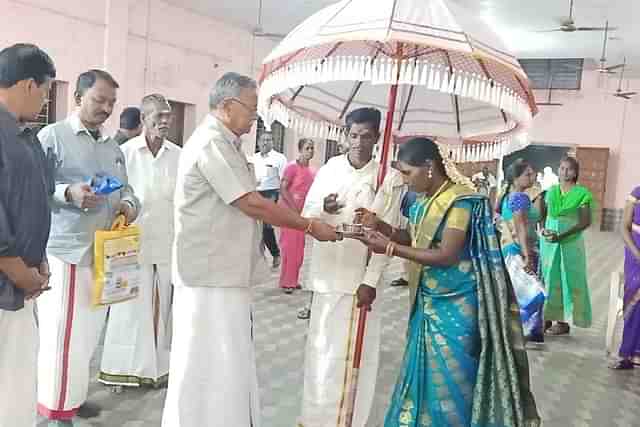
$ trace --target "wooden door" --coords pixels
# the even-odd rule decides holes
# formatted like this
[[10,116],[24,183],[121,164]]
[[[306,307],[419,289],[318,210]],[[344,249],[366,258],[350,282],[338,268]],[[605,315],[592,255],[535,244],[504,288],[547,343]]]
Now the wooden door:
[[609,148],[601,147],[578,147],[576,150],[576,157],[580,165],[580,170],[579,183],[589,189],[593,194],[596,205],[596,216],[593,220],[593,224],[597,224],[602,229],[602,212],[604,208],[608,167],[609,153]]

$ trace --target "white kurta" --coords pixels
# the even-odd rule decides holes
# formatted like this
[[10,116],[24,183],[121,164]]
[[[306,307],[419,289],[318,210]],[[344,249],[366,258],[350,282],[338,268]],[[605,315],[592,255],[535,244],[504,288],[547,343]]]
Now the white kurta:
[[[305,358],[304,389],[301,415],[298,422],[301,427],[340,427],[346,424],[349,392],[352,382],[352,365],[359,311],[356,306],[356,290],[362,283],[376,288],[389,261],[386,256],[373,255],[367,265],[368,249],[361,243],[350,238],[336,243],[314,242],[308,287],[314,292]],[[320,219],[334,225],[353,222],[355,209],[364,207],[373,211],[386,222],[397,227],[401,218],[400,207],[405,188],[399,175],[392,170],[376,195],[376,183],[379,165],[374,160],[361,169],[353,168],[345,155],[333,158],[319,171],[307,197],[303,215]],[[353,427],[362,427],[367,423],[373,402],[378,367],[380,336],[380,322],[379,303],[375,303],[367,319],[354,413]],[[338,193],[338,202],[345,205],[338,215],[329,215],[323,211],[324,198],[333,193]]]
[[141,246],[140,255],[142,279],[141,291],[138,298],[111,306],[108,321],[99,379],[104,384],[129,386],[152,385],[156,386],[166,382],[169,370],[170,332],[169,328],[171,299],[171,246],[173,242],[173,199],[181,148],[166,140],[155,157],[148,148],[144,134],[130,140],[121,147],[124,154],[130,184],[141,202],[142,208],[136,221],[141,230]]
[[0,336],[2,340],[0,347],[0,427],[34,427],[36,420],[37,395],[36,390],[36,373],[38,341],[38,336],[34,313],[34,304],[30,301],[25,301],[25,306],[17,311],[0,310]]

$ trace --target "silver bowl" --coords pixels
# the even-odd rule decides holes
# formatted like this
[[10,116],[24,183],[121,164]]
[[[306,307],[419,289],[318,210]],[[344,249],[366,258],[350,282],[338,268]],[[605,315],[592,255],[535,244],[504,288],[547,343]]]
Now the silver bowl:
[[338,228],[338,232],[342,233],[346,235],[352,235],[354,236],[359,235],[363,235],[364,233],[364,226],[361,224],[350,224],[342,223]]

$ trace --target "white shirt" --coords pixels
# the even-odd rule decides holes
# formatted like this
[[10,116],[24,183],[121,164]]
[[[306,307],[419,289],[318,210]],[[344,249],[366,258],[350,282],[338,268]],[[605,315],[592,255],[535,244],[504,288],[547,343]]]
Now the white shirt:
[[257,189],[253,170],[242,151],[239,138],[220,123],[218,119],[208,114],[183,147],[178,169],[175,198],[175,236],[173,248],[173,277],[175,286],[212,287],[249,287],[260,255],[259,247],[261,234],[258,222],[230,204]]
[[548,171],[545,167],[544,173],[541,184],[543,192],[544,191],[546,191],[553,186],[558,184],[559,183],[559,179],[557,175],[549,168],[549,170]]
[[173,242],[174,226],[173,221],[174,197],[178,165],[180,157],[181,148],[168,140],[164,141],[155,158],[147,145],[144,133],[131,139],[120,147],[124,154],[130,182],[142,205],[141,210],[135,223],[140,226],[141,234],[140,262],[144,264],[165,264],[171,262],[171,247]]
[[280,190],[280,182],[283,176],[287,161],[286,157],[282,154],[272,149],[265,157],[259,152],[254,155],[251,160],[255,169],[256,178],[258,182],[257,191]]
[[[400,208],[405,187],[399,174],[394,170],[390,170],[377,195],[376,186],[379,165],[374,159],[361,169],[355,169],[348,160],[346,155],[340,155],[332,158],[320,169],[307,196],[302,216],[320,219],[334,226],[344,223],[352,224],[355,209],[363,207],[373,211],[384,221],[395,227],[399,225],[402,217]],[[313,242],[313,253],[310,268],[310,279],[309,288],[316,292],[354,294],[361,283],[375,288],[390,260],[384,255],[374,254],[367,267],[368,250],[360,241],[350,239],[334,243]],[[338,203],[345,205],[339,214],[333,215],[324,212],[323,206],[325,197],[333,193],[338,193]]]

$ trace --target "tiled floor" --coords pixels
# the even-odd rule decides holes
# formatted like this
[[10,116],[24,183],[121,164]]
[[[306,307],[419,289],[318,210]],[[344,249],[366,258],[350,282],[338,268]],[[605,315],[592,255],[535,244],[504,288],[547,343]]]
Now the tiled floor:
[[[547,343],[530,351],[533,387],[545,427],[640,427],[640,372],[616,372],[608,369],[604,346],[610,277],[612,271],[622,267],[622,244],[618,235],[613,233],[593,233],[589,238],[589,276],[593,302],[594,326],[587,330],[576,330],[568,337],[547,338]],[[309,300],[309,293],[302,291],[288,297],[276,289],[277,274],[267,274],[268,279],[257,287],[255,293],[255,330],[262,403],[263,427],[294,427],[299,408],[302,386],[303,351],[307,322],[296,319],[296,311]],[[402,355],[408,303],[407,289],[396,289],[385,286],[379,307],[384,313],[381,365],[375,409],[370,420],[370,427],[380,427]],[[81,426],[122,427],[159,427],[165,390],[129,390],[117,396],[94,381],[90,388],[90,400],[102,405],[104,410],[100,418],[77,424]],[[399,275],[402,266],[396,262],[386,275],[387,283]]]

